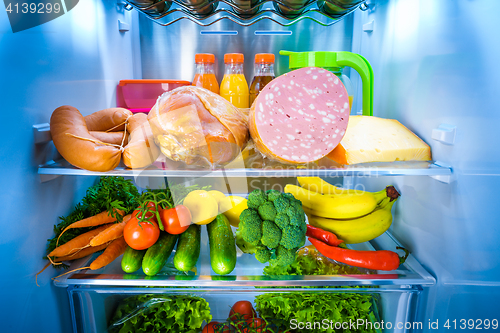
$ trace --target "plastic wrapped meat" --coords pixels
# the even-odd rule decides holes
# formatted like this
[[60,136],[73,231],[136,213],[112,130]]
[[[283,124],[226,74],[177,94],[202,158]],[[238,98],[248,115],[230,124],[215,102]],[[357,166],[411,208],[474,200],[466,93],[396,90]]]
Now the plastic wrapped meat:
[[160,148],[163,154],[171,160],[183,162],[190,166],[203,167],[213,167],[222,166],[230,162],[238,156],[248,139],[248,130],[246,117],[242,111],[220,96],[200,87],[186,86],[175,89],[160,96],[148,115],[155,142]]

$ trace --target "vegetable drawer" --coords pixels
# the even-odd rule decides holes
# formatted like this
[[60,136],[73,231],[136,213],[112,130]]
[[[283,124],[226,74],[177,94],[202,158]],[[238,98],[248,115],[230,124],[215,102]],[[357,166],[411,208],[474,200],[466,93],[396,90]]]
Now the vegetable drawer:
[[[335,327],[338,331],[363,332],[413,332],[420,328],[416,313],[418,298],[422,290],[419,286],[354,288],[300,288],[279,289],[269,288],[264,289],[252,287],[234,289],[178,288],[143,288],[139,287],[127,288],[75,286],[68,288],[75,332],[151,332],[154,326],[159,332],[200,332],[208,321],[218,321],[220,326],[228,323],[228,317],[232,306],[239,301],[249,301],[257,311],[257,316],[267,320],[267,332],[283,332],[288,329],[292,332],[335,332]],[[240,322],[240,332],[256,332],[256,330],[246,329],[245,322]],[[236,325],[223,332],[238,332]],[[185,325],[184,330],[172,325]]]

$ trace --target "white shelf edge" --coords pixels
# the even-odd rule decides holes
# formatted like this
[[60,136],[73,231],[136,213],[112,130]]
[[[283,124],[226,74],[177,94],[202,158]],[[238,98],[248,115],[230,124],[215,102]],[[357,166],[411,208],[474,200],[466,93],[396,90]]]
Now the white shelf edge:
[[426,167],[417,167],[411,168],[404,164],[394,164],[392,168],[386,164],[382,165],[370,165],[333,169],[302,169],[298,168],[288,169],[246,169],[242,168],[210,170],[209,169],[195,170],[175,170],[153,169],[128,169],[124,167],[117,167],[116,169],[106,172],[95,172],[77,168],[70,165],[64,161],[51,161],[38,167],[38,175],[94,176],[113,176],[136,177],[157,177],[186,178],[195,177],[199,178],[210,177],[214,178],[227,177],[300,177],[315,176],[324,177],[371,176],[375,177],[386,176],[452,176],[452,170],[450,167],[442,166],[435,163],[428,163]]

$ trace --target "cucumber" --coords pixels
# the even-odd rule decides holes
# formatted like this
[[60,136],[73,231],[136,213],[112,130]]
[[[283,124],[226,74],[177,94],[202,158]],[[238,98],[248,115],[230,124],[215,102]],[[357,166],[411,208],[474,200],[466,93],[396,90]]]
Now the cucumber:
[[235,267],[236,263],[236,249],[235,240],[229,221],[223,214],[219,214],[216,219],[207,225],[210,249],[210,258],[212,270],[217,274],[224,275],[231,273]]
[[173,260],[175,268],[180,271],[188,271],[192,269],[196,264],[198,260],[200,252],[201,234],[201,225],[191,224],[187,230],[180,234],[175,255]]
[[163,267],[167,261],[177,241],[178,235],[172,235],[162,231],[160,236],[156,243],[149,248],[147,250],[142,261],[142,268],[145,274],[149,276],[153,276],[157,274]]
[[136,250],[128,246],[123,255],[121,262],[121,266],[123,271],[127,273],[132,273],[136,271],[141,268],[142,262],[142,260],[146,252],[146,250]]

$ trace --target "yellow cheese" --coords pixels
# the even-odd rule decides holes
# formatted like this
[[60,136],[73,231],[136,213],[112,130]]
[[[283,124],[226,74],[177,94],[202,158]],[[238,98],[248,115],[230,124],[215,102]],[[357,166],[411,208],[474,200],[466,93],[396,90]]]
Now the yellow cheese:
[[427,161],[431,160],[431,156],[430,147],[412,132],[396,120],[390,119],[386,119],[370,116],[350,116],[348,126],[345,134],[341,142],[328,156],[331,159],[338,163],[348,165],[360,163],[375,162],[414,161]]

